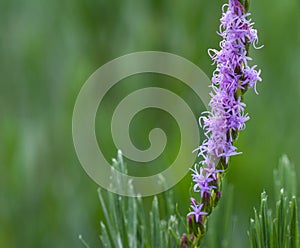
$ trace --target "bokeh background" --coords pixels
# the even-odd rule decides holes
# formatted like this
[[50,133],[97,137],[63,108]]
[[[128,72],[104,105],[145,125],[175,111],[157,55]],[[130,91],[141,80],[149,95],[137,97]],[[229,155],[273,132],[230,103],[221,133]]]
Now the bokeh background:
[[[210,76],[214,68],[207,53],[208,48],[217,48],[220,40],[217,34],[222,5],[225,1],[209,0],[154,0],[150,1],[130,0],[121,1],[87,0],[82,1],[64,0],[0,0],[0,76],[1,80],[0,105],[0,247],[82,247],[77,235],[82,234],[92,247],[99,247],[99,222],[102,215],[96,192],[97,186],[85,173],[78,161],[72,144],[71,121],[74,102],[81,87],[90,74],[100,66],[114,58],[132,52],[146,50],[157,50],[178,54],[194,62]],[[258,85],[259,96],[250,91],[246,97],[247,109],[251,118],[236,144],[243,153],[232,160],[228,181],[234,185],[234,227],[232,247],[247,247],[247,227],[254,206],[258,206],[260,193],[264,188],[268,191],[272,200],[272,172],[281,154],[286,153],[296,166],[299,176],[300,154],[299,150],[300,124],[300,23],[299,18],[300,0],[281,1],[253,0],[250,8],[260,36],[260,43],[266,46],[261,50],[250,50],[255,62],[262,70],[263,83]],[[187,212],[190,179],[188,175],[174,190],[182,212]],[[151,115],[146,113],[138,118],[133,138],[143,146]],[[114,156],[116,149],[108,142],[105,151],[108,158]],[[176,124],[172,124],[170,136],[175,140],[179,137],[176,133]],[[171,160],[177,148],[171,146],[168,151]],[[159,121],[168,128],[165,121]],[[125,90],[136,88],[129,86]],[[97,134],[101,136],[101,128]]]

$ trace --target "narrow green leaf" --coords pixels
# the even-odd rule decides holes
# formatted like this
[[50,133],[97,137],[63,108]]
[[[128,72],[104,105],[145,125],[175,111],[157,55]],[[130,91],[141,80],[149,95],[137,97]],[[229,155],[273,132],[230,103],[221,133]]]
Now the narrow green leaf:
[[78,235],[80,236],[78,237],[81,242],[84,246],[86,248],[90,248],[86,241],[82,238],[82,235]]
[[138,220],[140,227],[138,230],[137,237],[140,243],[140,247],[145,247],[148,245],[150,245],[148,239],[149,241],[148,236],[149,232],[148,229],[148,225],[146,222],[146,217],[144,212],[144,208],[143,201],[141,196],[138,196],[137,199],[137,207],[138,211],[137,212],[138,216]]
[[281,189],[280,194],[280,199],[277,203],[277,216],[278,224],[277,222],[278,243],[278,247],[281,248],[281,247],[284,248],[285,246],[285,242],[286,224],[286,218],[285,220],[286,213],[285,204],[284,189]]
[[[136,198],[134,197],[129,197],[128,200],[128,211],[127,226],[129,241],[129,247],[134,248],[138,247],[137,246],[137,224],[138,226],[137,219],[137,207]],[[133,187],[131,183],[129,183],[129,190],[132,194],[133,192]]]
[[176,202],[175,206],[175,210],[176,216],[179,220],[180,218],[180,221],[183,226],[185,231],[188,232],[188,227],[186,223],[186,218],[182,217],[184,216],[179,212],[178,204]]
[[298,219],[297,212],[297,202],[296,197],[293,197],[291,202],[290,207],[291,216],[289,228],[290,230],[290,248],[298,248],[299,246],[299,239],[298,234],[299,236],[298,227],[298,222],[297,217]]
[[[128,220],[127,205],[127,199],[126,197],[111,193],[109,193],[109,205],[114,226],[116,231],[119,235],[119,239],[122,241],[117,240],[119,246],[120,241],[125,247],[129,247],[128,229],[127,231],[128,226],[127,224]],[[112,169],[113,177],[115,181],[115,187],[124,189],[128,189],[128,186],[118,172],[127,173],[127,168],[122,157],[122,153],[119,149],[117,159],[112,160],[113,164]]]
[[250,221],[250,231],[248,233],[249,238],[250,242],[250,248],[258,248],[259,246],[257,235],[256,228],[255,220],[251,218]]
[[258,246],[259,247],[263,247],[262,242],[261,231],[261,227],[259,215],[257,211],[256,210],[255,208],[254,211],[255,217],[254,222],[256,231],[256,235]]
[[122,245],[125,243],[123,243],[119,233],[118,234],[116,238],[117,244],[116,248],[117,247],[120,248],[124,248],[122,247],[127,248],[127,246]]
[[106,227],[103,222],[100,222],[101,230],[100,240],[101,240],[103,247],[107,248],[111,248],[112,246],[111,242],[110,241],[108,233]]
[[[98,194],[100,202],[104,216],[105,217],[106,223],[108,227],[109,232],[113,242],[114,242],[115,245],[117,245],[115,238],[117,235],[116,229],[113,227],[115,227],[115,223],[112,223],[110,216],[107,210],[107,208],[104,201],[102,194],[102,191],[99,187],[98,192]],[[111,209],[109,210],[114,212],[113,213],[115,212],[112,210]],[[110,193],[109,195],[111,195]],[[110,205],[111,207],[111,204]]]
[[159,223],[160,225],[160,219],[159,215],[158,202],[157,197],[155,196],[152,203],[152,210],[150,214],[151,231],[152,237],[152,247],[160,247],[161,237]]
[[270,230],[268,220],[268,215],[267,200],[267,196],[265,192],[263,192],[261,196],[261,203],[260,212],[261,223],[262,241],[262,247],[270,247]]
[[169,219],[168,226],[168,230],[171,235],[168,236],[170,236],[169,239],[170,247],[175,247],[180,245],[180,237],[181,233],[179,231],[179,223],[175,215],[171,215]]
[[118,168],[120,172],[124,174],[128,174],[127,166],[125,164],[123,158],[122,151],[120,150],[118,150],[118,155],[117,159],[118,157],[119,168]]
[[127,230],[127,221],[125,209],[124,204],[124,197],[120,196],[117,196],[113,199],[115,200],[114,202],[117,220],[117,229],[123,244],[125,247],[129,247],[128,237]]
[[168,237],[167,226],[167,222],[165,220],[161,220],[159,224],[160,231],[159,229],[160,235],[160,247],[164,247],[167,248],[168,246]]
[[273,246],[274,248],[278,248],[279,247],[278,240],[278,231],[277,229],[278,225],[278,221],[276,217],[273,221],[272,226],[273,224]]

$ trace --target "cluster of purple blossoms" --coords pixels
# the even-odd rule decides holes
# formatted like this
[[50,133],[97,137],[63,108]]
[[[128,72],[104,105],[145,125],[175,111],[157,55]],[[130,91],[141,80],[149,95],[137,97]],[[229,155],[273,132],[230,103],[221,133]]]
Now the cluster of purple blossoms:
[[201,216],[203,215],[207,215],[207,213],[202,211],[203,204],[199,204],[199,206],[194,198],[189,199],[191,200],[192,205],[191,207],[193,211],[188,214],[188,216],[190,215],[194,215],[197,223],[199,221],[201,220]]
[[[227,165],[230,157],[234,155],[238,154],[237,149],[233,144],[235,137],[233,137],[238,131],[245,129],[245,122],[250,119],[248,115],[244,110],[246,105],[242,101],[242,95],[248,88],[252,88],[256,91],[256,85],[257,81],[261,81],[260,72],[256,70],[256,66],[251,67],[247,64],[251,59],[248,55],[248,47],[251,43],[255,48],[258,41],[257,31],[253,27],[253,23],[246,12],[244,6],[237,0],[229,0],[229,3],[224,5],[222,9],[223,13],[220,22],[221,22],[220,29],[218,34],[223,38],[220,43],[221,51],[209,49],[209,55],[217,66],[212,78],[212,85],[211,100],[209,104],[211,111],[204,113],[205,116],[200,117],[200,125],[205,131],[206,139],[198,149],[197,147],[198,155],[203,158],[200,163],[195,165],[194,169],[191,169],[195,192],[201,192],[201,199],[210,197],[212,193],[221,194],[218,188],[218,176],[225,168],[217,166],[221,158]],[[193,199],[191,207],[193,211],[188,215],[194,215],[197,223],[201,218],[201,216],[207,214],[202,211],[203,204],[197,205]]]

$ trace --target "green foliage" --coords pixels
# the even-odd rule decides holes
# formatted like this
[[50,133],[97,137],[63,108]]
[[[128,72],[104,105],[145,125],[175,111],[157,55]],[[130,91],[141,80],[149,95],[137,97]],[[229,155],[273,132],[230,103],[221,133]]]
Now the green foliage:
[[[126,197],[107,192],[99,188],[98,190],[99,198],[105,220],[100,222],[101,232],[100,239],[101,243],[101,247],[156,247],[180,247],[180,239],[184,233],[187,233],[187,225],[185,225],[186,219],[178,210],[175,203],[172,190],[167,191],[160,195],[161,201],[159,201],[157,195],[153,198],[149,213],[145,213],[146,208],[142,197]],[[209,231],[203,242],[203,247],[216,248],[227,248],[231,247],[232,221],[233,193],[233,186],[225,184],[223,190],[225,197],[221,201],[219,206],[210,218],[210,226]],[[118,152],[118,159],[113,159],[113,167],[123,173],[127,173],[127,167],[123,160],[121,152]],[[133,192],[132,183],[128,183],[128,191]],[[80,235],[80,239],[84,247],[89,247]],[[119,181],[118,185],[122,186],[122,183],[116,174],[115,180]],[[164,185],[164,180],[162,177],[160,183]],[[164,217],[162,219],[162,213],[164,213]]]
[[[101,247],[114,247],[118,248],[127,247],[133,248],[142,247],[176,247],[180,245],[180,236],[184,228],[183,221],[179,218],[179,214],[174,215],[174,202],[171,191],[167,191],[162,194],[162,198],[164,203],[165,213],[165,217],[161,219],[160,205],[157,197],[155,196],[152,201],[152,207],[147,215],[144,210],[145,208],[143,200],[141,197],[130,197],[120,196],[109,192],[107,193],[103,190],[99,188],[98,191],[100,202],[105,219],[105,223],[100,222],[101,230],[100,240],[102,245]],[[127,169],[126,165],[123,161],[121,152],[119,152],[117,160],[113,160],[113,167],[123,173],[127,173]],[[133,192],[133,188],[131,183],[127,184],[129,192]],[[160,183],[164,184],[163,177]],[[117,176],[115,180],[120,180]],[[118,185],[122,186],[122,181]],[[104,198],[106,194],[107,199]]]
[[277,198],[276,201],[276,210],[274,216],[271,209],[268,208],[268,197],[265,191],[261,195],[261,203],[259,211],[254,208],[254,219],[250,219],[250,229],[248,233],[249,235],[251,248],[266,248],[270,247],[281,248],[299,248],[299,235],[297,211],[296,186],[296,175],[294,167],[289,161],[287,157],[283,156],[280,160],[278,168],[274,170],[274,184]]
[[[152,201],[150,211],[146,215],[144,202],[141,197],[127,197],[121,196],[111,193],[107,193],[100,189],[98,191],[105,222],[100,221],[101,232],[100,239],[102,247],[180,247],[180,238],[185,231],[186,233],[185,219],[176,211],[172,191],[167,191],[161,195],[162,202],[155,196]],[[250,248],[266,248],[270,247],[281,248],[299,248],[299,232],[297,212],[296,187],[296,175],[294,167],[289,161],[287,157],[283,156],[280,160],[278,168],[274,170],[274,187],[277,194],[275,211],[268,207],[268,197],[265,191],[261,195],[261,201],[259,210],[254,209],[254,218],[250,220],[250,228],[248,233],[250,240]],[[233,207],[233,186],[225,184],[223,189],[224,195],[218,207],[210,218],[209,227],[208,232],[203,241],[202,247],[217,248],[221,247],[226,248],[232,247]],[[122,155],[119,151],[117,160],[113,160],[113,167],[123,173],[127,173],[127,168],[122,158]],[[127,189],[131,192],[134,190],[130,182]],[[89,247],[87,243],[80,237],[82,242],[85,247]],[[162,218],[162,209],[164,209],[164,217]],[[160,183],[164,183],[163,177]],[[117,176],[115,180],[120,180]]]

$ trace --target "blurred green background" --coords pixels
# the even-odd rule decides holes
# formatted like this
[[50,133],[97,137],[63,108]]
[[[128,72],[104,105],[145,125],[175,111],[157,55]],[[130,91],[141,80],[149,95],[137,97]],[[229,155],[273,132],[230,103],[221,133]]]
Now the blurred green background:
[[[170,52],[185,57],[199,66],[210,76],[214,68],[207,53],[208,48],[217,48],[220,40],[217,34],[222,5],[226,1],[208,0],[155,0],[151,1],[131,0],[92,1],[54,0],[50,1],[40,0],[0,0],[0,75],[1,79],[0,106],[0,247],[82,247],[77,237],[80,233],[94,247],[99,246],[98,238],[101,211],[96,192],[97,186],[85,173],[76,157],[72,142],[71,121],[74,102],[81,87],[90,74],[100,66],[114,58],[134,51],[155,50]],[[234,185],[234,242],[232,247],[245,247],[248,241],[246,232],[253,207],[258,206],[261,189],[265,189],[272,193],[272,171],[282,153],[286,153],[295,164],[299,176],[300,154],[299,150],[300,124],[300,23],[299,18],[300,0],[259,0],[253,0],[250,9],[260,35],[260,43],[266,45],[261,51],[250,50],[255,62],[262,70],[263,83],[258,85],[259,96],[250,91],[246,97],[247,109],[251,118],[236,144],[243,155],[234,157],[227,180]],[[187,212],[190,177],[188,176],[174,189],[183,213]],[[131,135],[145,139],[145,128],[150,120],[139,116],[137,130]],[[105,147],[107,158],[115,155],[116,149]],[[175,146],[169,149],[170,157],[179,148]],[[176,140],[179,135],[175,133],[170,135]]]

